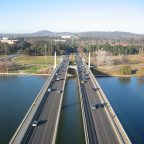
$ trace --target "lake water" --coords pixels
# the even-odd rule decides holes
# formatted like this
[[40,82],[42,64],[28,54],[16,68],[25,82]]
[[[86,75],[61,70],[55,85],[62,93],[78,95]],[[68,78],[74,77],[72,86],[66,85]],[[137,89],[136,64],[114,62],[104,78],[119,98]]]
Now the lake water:
[[56,144],[85,144],[84,130],[83,127],[81,111],[80,101],[79,96],[77,80],[76,78],[68,78],[66,82],[66,86],[65,87],[63,103],[61,113],[58,132],[57,139],[57,140]]
[[144,144],[144,78],[138,78],[134,77],[130,78],[120,78],[112,77],[108,77],[106,78],[97,78],[98,81],[107,97],[117,115],[122,124],[126,131],[133,144]]
[[0,80],[0,144],[8,144],[8,143],[19,125],[29,108],[32,103],[40,90],[45,82],[47,78],[48,77],[34,76],[20,76],[22,77],[16,76],[8,76],[2,77],[1,75]]
[[[132,77],[133,78],[121,78],[109,77],[107,78],[97,78],[100,84],[117,115],[122,124],[131,140],[133,144],[140,144],[144,143],[144,79]],[[21,76],[23,77],[14,76],[12,77],[0,77],[0,144],[7,144],[13,135],[18,126],[25,115],[28,109],[40,90],[48,77],[34,76]],[[72,144],[84,144],[84,137],[80,106],[77,84],[77,80],[75,78],[67,79],[66,85],[63,104],[60,121],[60,125],[59,129],[58,134],[57,144],[63,144],[67,143]]]

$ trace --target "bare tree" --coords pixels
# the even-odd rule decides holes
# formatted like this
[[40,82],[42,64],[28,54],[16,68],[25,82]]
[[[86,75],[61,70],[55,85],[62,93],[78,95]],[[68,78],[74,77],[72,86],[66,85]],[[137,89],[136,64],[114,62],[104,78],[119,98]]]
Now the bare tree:
[[109,52],[105,51],[101,49],[102,50],[98,50],[96,53],[96,57],[97,65],[102,65],[106,64],[109,65],[113,64],[112,58],[112,54]]

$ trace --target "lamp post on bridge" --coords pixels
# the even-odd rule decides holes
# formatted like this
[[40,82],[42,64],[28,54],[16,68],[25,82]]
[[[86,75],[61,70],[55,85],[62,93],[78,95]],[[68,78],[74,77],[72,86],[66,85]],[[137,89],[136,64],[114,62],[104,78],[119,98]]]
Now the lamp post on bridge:
[[55,49],[54,58],[54,70],[56,67],[56,51]]
[[88,66],[90,69],[90,52],[89,50],[89,55]]

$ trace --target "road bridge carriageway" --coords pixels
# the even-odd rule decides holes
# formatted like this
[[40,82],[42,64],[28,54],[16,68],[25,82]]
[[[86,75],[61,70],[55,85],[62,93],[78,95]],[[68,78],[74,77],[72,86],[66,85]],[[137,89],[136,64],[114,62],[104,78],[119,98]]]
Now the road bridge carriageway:
[[41,90],[34,101],[9,143],[12,144],[46,144],[44,143],[52,144],[56,144],[56,139],[58,128],[61,110],[65,85],[68,69],[75,69],[78,80],[79,92],[80,96],[82,119],[83,117],[83,122],[85,137],[85,143],[88,144],[129,144],[131,143],[127,135],[111,106],[101,88],[87,65],[83,59],[77,54],[76,57],[76,65],[69,65],[69,56],[63,56],[61,61],[59,65],[57,65],[49,77]]

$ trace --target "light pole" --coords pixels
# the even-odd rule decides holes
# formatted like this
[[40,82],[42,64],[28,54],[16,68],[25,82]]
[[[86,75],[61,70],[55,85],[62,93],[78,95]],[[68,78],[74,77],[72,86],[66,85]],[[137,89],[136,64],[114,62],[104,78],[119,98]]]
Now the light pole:
[[90,50],[89,53],[89,59],[88,66],[90,69]]
[[7,57],[6,48],[6,44],[4,44],[5,50],[5,62],[6,72],[8,73],[7,61]]
[[54,58],[54,70],[56,67],[56,51],[55,49]]
[[46,49],[47,45],[45,43],[45,57],[46,55]]

